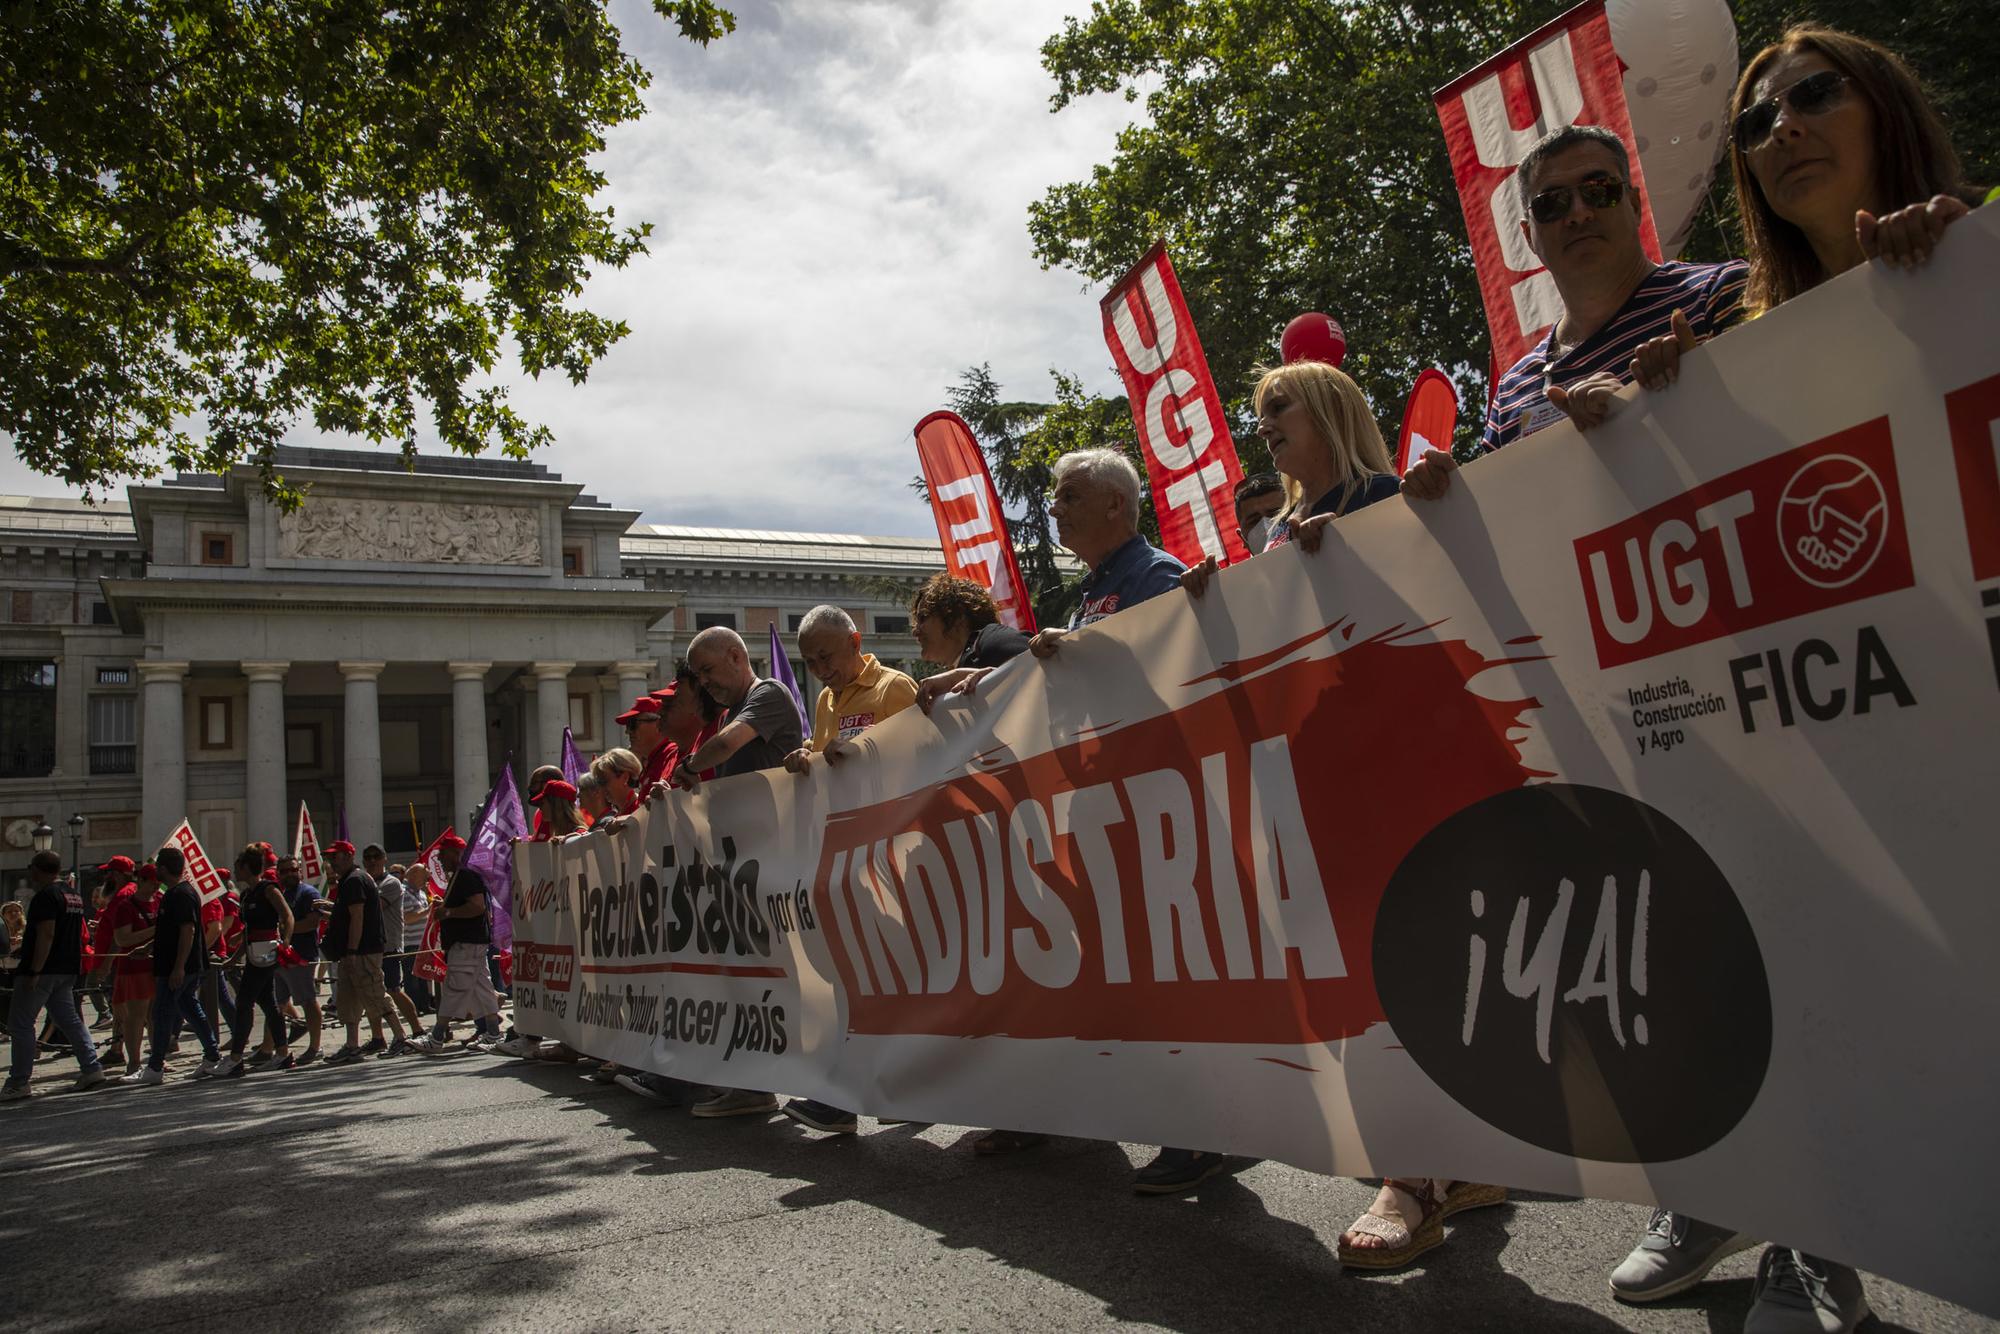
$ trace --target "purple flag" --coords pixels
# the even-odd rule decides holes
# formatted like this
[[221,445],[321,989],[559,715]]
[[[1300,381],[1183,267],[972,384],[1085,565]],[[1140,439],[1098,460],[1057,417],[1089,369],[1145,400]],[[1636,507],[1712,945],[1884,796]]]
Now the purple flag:
[[774,621],[770,625],[770,653],[772,677],[784,685],[792,697],[799,714],[803,731],[810,737],[812,729],[812,721]]
[[575,744],[570,727],[566,725],[564,729],[560,762],[564,780],[572,785],[576,785],[581,775],[587,770],[588,765],[581,756]]
[[493,943],[500,950],[511,950],[512,841],[528,833],[521,798],[513,778],[510,759],[503,767],[469,843],[462,865],[477,872],[485,883]]

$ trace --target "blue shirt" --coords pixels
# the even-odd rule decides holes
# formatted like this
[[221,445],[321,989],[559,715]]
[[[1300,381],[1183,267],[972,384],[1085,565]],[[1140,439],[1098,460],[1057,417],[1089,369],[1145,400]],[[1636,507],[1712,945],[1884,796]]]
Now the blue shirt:
[[1082,582],[1080,602],[1067,627],[1075,630],[1179,586],[1179,578],[1186,568],[1177,558],[1147,543],[1142,535],[1136,534],[1106,557]]
[[[1323,514],[1346,515],[1400,493],[1400,480],[1392,474],[1372,474],[1352,489],[1344,507],[1341,502],[1348,491],[1348,484],[1344,482],[1336,485],[1320,497],[1310,508],[1306,517],[1315,517]],[[1281,521],[1274,526],[1266,550],[1291,542],[1293,526],[1290,521]]]
[[1717,264],[1662,263],[1643,279],[1615,316],[1589,338],[1550,363],[1548,356],[1554,328],[1537,346],[1503,374],[1489,405],[1482,446],[1489,452],[1564,418],[1562,413],[1546,400],[1546,388],[1551,382],[1565,387],[1590,375],[1608,371],[1629,382],[1629,365],[1641,343],[1672,332],[1671,316],[1676,309],[1683,312],[1697,337],[1705,342],[1743,320],[1741,301],[1748,270],[1745,261],[1735,260]]

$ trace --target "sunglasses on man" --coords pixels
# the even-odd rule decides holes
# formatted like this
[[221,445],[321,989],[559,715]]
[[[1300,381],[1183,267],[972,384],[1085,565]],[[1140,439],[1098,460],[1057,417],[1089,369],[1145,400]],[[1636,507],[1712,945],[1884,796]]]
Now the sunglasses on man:
[[1592,177],[1571,185],[1551,187],[1535,194],[1529,201],[1529,212],[1535,221],[1545,224],[1557,222],[1568,216],[1572,209],[1573,199],[1580,196],[1588,207],[1599,210],[1616,206],[1623,198],[1628,182],[1608,177]]
[[1738,115],[1733,124],[1733,136],[1739,150],[1747,153],[1764,145],[1771,135],[1782,104],[1802,115],[1818,116],[1832,110],[1844,101],[1849,80],[1845,75],[1833,70],[1823,70],[1807,76],[1749,106]]

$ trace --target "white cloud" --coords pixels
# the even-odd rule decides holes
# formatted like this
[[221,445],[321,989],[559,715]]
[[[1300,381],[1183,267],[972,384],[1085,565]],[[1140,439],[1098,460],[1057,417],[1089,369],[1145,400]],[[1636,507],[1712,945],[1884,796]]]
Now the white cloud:
[[[1067,271],[1041,272],[1026,238],[1026,206],[1051,184],[1085,176],[1140,108],[1118,98],[1096,97],[1053,116],[1038,47],[1082,0],[736,4],[739,30],[705,50],[684,42],[643,0],[613,5],[628,48],[654,75],[645,118],[612,134],[601,162],[619,221],[652,221],[651,254],[589,284],[586,304],[633,327],[580,388],[561,377],[508,376],[516,406],[554,429],[558,444],[539,459],[610,502],[642,509],[651,521],[923,535],[935,529],[906,484],[917,468],[910,431],[965,366],[988,360],[1010,395],[1047,396],[1049,367],[1082,373],[1093,387],[1115,388],[1092,292]],[[0,467],[0,490],[54,491],[10,457]]]

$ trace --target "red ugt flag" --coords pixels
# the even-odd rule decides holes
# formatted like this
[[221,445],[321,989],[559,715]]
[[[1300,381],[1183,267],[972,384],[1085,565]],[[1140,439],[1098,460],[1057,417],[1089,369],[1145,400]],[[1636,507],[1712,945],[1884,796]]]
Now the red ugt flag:
[[1241,467],[1223,409],[1173,267],[1161,241],[1113,287],[1101,304],[1106,339],[1125,385],[1152,488],[1163,548],[1190,566],[1211,555],[1224,565],[1248,557],[1235,527],[1234,486],[1242,480]]
[[984,455],[966,423],[954,413],[940,410],[922,419],[915,429],[920,466],[928,488],[944,554],[947,574],[985,586],[991,592],[1002,622],[1028,635],[1037,629],[1002,510]]
[[[1615,132],[1626,144],[1632,186],[1646,199],[1640,158],[1623,93],[1622,74],[1602,0],[1588,0],[1436,92],[1434,99],[1447,141],[1479,277],[1497,365],[1504,372],[1530,350],[1562,314],[1554,282],[1523,236],[1515,167],[1535,141],[1551,130],[1573,124],[1595,124]],[[1641,244],[1656,263],[1661,251],[1649,205],[1641,209]]]

